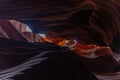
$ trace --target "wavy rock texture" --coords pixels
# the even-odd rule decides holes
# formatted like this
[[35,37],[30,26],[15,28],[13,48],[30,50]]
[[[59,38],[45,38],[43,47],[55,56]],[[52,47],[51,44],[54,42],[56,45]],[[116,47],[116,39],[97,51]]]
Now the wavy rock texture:
[[[96,0],[67,0],[61,1],[57,0],[53,0],[27,1],[29,0],[23,1],[6,0],[4,1],[2,0],[0,4],[1,5],[0,8],[1,13],[0,16],[1,19],[15,19],[25,23],[29,25],[33,31],[34,32],[39,32],[44,33],[53,32],[57,33],[54,35],[58,36],[63,37],[70,39],[76,39],[80,41],[82,41],[88,44],[95,43],[99,45],[104,45],[111,46],[113,50],[118,52],[118,50],[114,50],[114,48],[118,48],[119,50],[119,42],[115,40],[117,39],[115,38],[118,34],[119,35],[120,30],[119,27],[119,0],[106,0],[108,1],[100,0],[102,1]],[[116,43],[116,45],[113,44]],[[4,3],[4,7],[3,5]]]
[[[74,39],[80,42],[88,44],[94,44],[102,46],[109,46],[112,50],[114,52],[119,54],[120,52],[120,41],[119,43],[120,37],[120,26],[119,28],[120,22],[120,0],[38,0],[23,0],[25,1],[19,0],[0,0],[0,19],[8,20],[9,19],[13,19],[22,22],[26,24],[32,29],[34,33],[42,33],[49,34],[50,37],[55,37],[55,38],[59,37],[69,39]],[[3,35],[4,34],[1,34],[1,36],[13,39],[19,39],[17,40],[28,41],[24,38],[27,37],[29,37],[29,38],[32,43],[35,39],[36,38],[31,38],[30,39],[30,35],[26,35],[29,33],[25,33],[26,36],[24,36],[24,37],[14,29],[9,27],[9,31],[6,31],[7,34]],[[1,32],[2,33],[5,33],[2,31],[7,30],[4,26],[8,26],[6,25],[12,26],[14,26],[9,23],[9,21],[0,21],[1,27],[2,27]],[[7,33],[10,31],[14,32],[14,34],[12,33]],[[118,64],[120,63],[116,62],[114,63]],[[119,69],[119,65],[116,66],[118,66],[117,69]],[[35,40],[38,41],[40,40]],[[15,34],[16,32],[16,36]]]

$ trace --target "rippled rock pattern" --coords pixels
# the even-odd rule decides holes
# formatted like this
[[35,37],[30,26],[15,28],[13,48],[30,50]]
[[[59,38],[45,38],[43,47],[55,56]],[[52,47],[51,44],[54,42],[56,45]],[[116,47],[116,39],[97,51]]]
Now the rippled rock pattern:
[[[104,80],[119,80],[120,62],[119,64],[120,42],[120,26],[119,28],[120,22],[120,0],[0,0],[0,37],[0,53],[1,57],[0,66],[2,72],[0,72],[0,80],[9,80],[18,74],[22,74],[21,71],[27,70],[34,65],[38,65],[39,66],[43,64],[45,66],[37,67],[37,70],[30,72],[24,74],[23,80],[36,80],[27,75],[30,73],[34,76],[44,76],[39,79],[45,80],[80,80],[80,78],[83,80],[96,80],[96,77],[91,73],[94,73],[99,79]],[[88,52],[90,54],[95,53],[101,55],[90,59],[88,54],[87,57],[81,56],[82,52],[80,50],[79,52],[62,46],[58,46],[57,42],[53,43],[45,43],[44,39],[38,33],[46,34],[53,42],[57,39],[62,40],[62,39],[69,40],[76,40],[78,44],[83,45],[87,47],[90,45],[95,45],[101,48],[106,47],[103,49],[97,50],[97,48],[89,49],[91,48],[84,48],[84,52]],[[47,53],[43,55],[38,55],[43,51],[50,51],[49,54]],[[33,75],[36,72],[40,70],[43,73]],[[54,78],[52,72],[59,73],[59,75],[55,74]],[[85,76],[90,73],[90,77],[86,78]],[[74,48],[81,49],[83,48],[78,46]],[[15,80],[21,80],[23,79],[15,78]],[[49,57],[51,62],[46,63],[49,59]],[[63,69],[61,70],[59,69],[59,65]],[[46,42],[50,42],[49,38]],[[64,75],[67,78],[63,79]],[[51,57],[52,54],[55,57]],[[48,74],[43,72],[49,72]],[[69,74],[65,75],[62,73]],[[48,56],[41,57],[45,55]],[[82,66],[86,66],[85,68]],[[71,77],[68,79],[69,76]],[[61,73],[58,72],[61,71]]]

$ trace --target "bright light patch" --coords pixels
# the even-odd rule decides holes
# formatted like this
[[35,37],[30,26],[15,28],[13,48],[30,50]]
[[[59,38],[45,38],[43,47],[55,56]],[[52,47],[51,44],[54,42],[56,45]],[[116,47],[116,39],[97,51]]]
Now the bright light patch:
[[42,38],[46,38],[46,35],[44,34],[39,33],[39,34]]
[[28,25],[26,28],[26,32],[32,32],[32,31],[29,27]]

